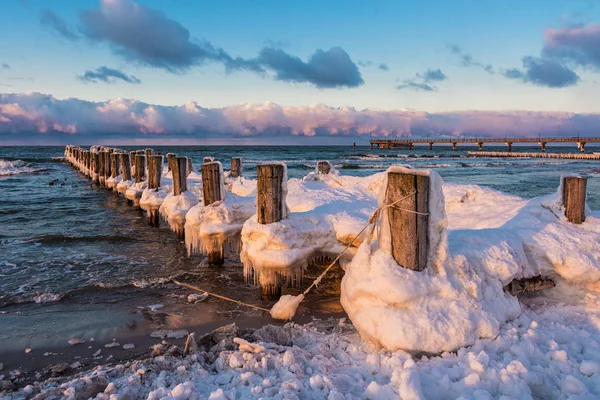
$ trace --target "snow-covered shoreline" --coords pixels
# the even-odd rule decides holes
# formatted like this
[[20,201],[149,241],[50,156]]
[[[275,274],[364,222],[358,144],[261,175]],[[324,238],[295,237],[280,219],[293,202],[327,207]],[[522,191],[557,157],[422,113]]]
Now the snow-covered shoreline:
[[542,296],[525,297],[523,311],[518,318],[503,325],[497,338],[477,340],[472,346],[430,357],[411,354],[403,351],[382,351],[362,342],[352,324],[346,319],[316,320],[304,326],[289,323],[282,327],[266,326],[257,330],[243,330],[228,325],[198,339],[198,353],[182,356],[183,349],[165,345],[156,347],[155,355],[141,360],[101,366],[69,377],[44,381],[1,396],[7,399],[30,398],[51,398],[148,399],[256,399],[260,398],[335,399],[398,399],[511,398],[522,399],[545,398],[575,398],[590,399],[600,397],[600,304],[598,296],[579,287],[577,295],[559,285]]

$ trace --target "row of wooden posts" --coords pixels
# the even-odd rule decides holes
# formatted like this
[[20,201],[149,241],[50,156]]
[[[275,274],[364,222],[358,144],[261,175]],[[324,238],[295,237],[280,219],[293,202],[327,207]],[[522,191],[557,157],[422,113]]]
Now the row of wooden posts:
[[[386,193],[386,204],[391,204],[400,199],[405,198],[401,207],[391,207],[386,209],[390,229],[392,257],[403,267],[414,270],[422,270],[426,268],[429,243],[428,232],[428,224],[430,181],[428,176],[417,174],[389,172]],[[131,164],[135,171],[133,178],[136,184],[145,180],[146,165],[144,160],[148,159],[148,189],[159,189],[162,173],[163,157],[149,149],[126,153],[117,149],[101,148],[97,151],[89,151],[73,146],[67,146],[67,155],[70,160],[76,160],[73,164],[91,177],[101,186],[105,186],[106,179],[122,174],[124,180],[131,180]],[[281,163],[268,163],[257,166],[257,192],[256,207],[257,221],[262,224],[274,223],[283,220],[284,200],[283,189],[285,173],[285,166]],[[585,204],[587,179],[580,177],[562,177],[562,196],[566,219],[571,223],[580,224],[585,221]],[[222,200],[220,164],[216,162],[210,157],[205,157],[201,170],[203,186],[203,205],[207,206]],[[187,190],[187,177],[192,170],[191,159],[169,153],[167,156],[169,169],[173,177],[173,195],[179,195]],[[240,177],[242,173],[242,160],[234,156],[231,161],[231,177]],[[262,288],[263,297],[272,298],[281,296],[281,286]],[[207,255],[211,264],[220,264],[224,263],[222,250]],[[331,166],[328,161],[318,162],[317,169],[321,174],[329,174]],[[158,212],[149,216],[149,224],[158,225]],[[177,236],[183,239],[183,229]],[[404,212],[410,209],[417,212]]]

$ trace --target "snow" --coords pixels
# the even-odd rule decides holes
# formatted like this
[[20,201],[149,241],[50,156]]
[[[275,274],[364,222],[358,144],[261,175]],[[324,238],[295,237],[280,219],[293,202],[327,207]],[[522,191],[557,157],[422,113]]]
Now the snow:
[[169,224],[172,230],[176,231],[184,227],[185,221],[185,216],[188,211],[200,201],[197,196],[189,190],[188,190],[177,196],[170,193],[165,197],[160,207],[159,211],[163,217]]
[[304,298],[303,294],[297,296],[285,295],[281,296],[279,300],[272,308],[270,314],[272,318],[282,320],[291,320],[295,314],[296,310],[300,303]]

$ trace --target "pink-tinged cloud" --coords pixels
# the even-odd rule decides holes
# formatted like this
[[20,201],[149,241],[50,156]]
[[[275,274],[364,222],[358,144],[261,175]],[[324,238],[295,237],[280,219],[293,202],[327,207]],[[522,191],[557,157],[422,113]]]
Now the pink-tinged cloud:
[[299,138],[319,144],[323,138],[391,137],[460,136],[535,136],[539,134],[553,136],[594,135],[600,131],[600,114],[579,114],[566,112],[496,111],[463,111],[436,113],[408,110],[356,109],[352,107],[336,108],[321,104],[302,106],[281,106],[271,102],[260,104],[247,104],[213,109],[201,107],[196,102],[188,102],[180,106],[153,105],[129,99],[115,99],[104,102],[90,102],[72,98],[59,100],[49,95],[31,93],[27,94],[0,94],[0,143],[30,142],[35,143],[49,139],[55,140],[90,142],[105,140],[119,141],[184,139],[188,141],[207,141],[236,139],[248,143],[248,139],[264,142],[292,142]]

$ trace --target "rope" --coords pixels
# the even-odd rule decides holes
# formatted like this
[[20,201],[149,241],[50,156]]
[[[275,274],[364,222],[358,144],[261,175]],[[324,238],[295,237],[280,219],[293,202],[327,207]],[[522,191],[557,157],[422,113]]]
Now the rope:
[[207,293],[207,294],[220,299],[232,302],[237,304],[270,313],[270,310],[268,309],[253,305],[237,300],[209,292],[189,284],[177,281],[178,280],[173,280],[173,282],[180,286],[184,287],[201,292]]

